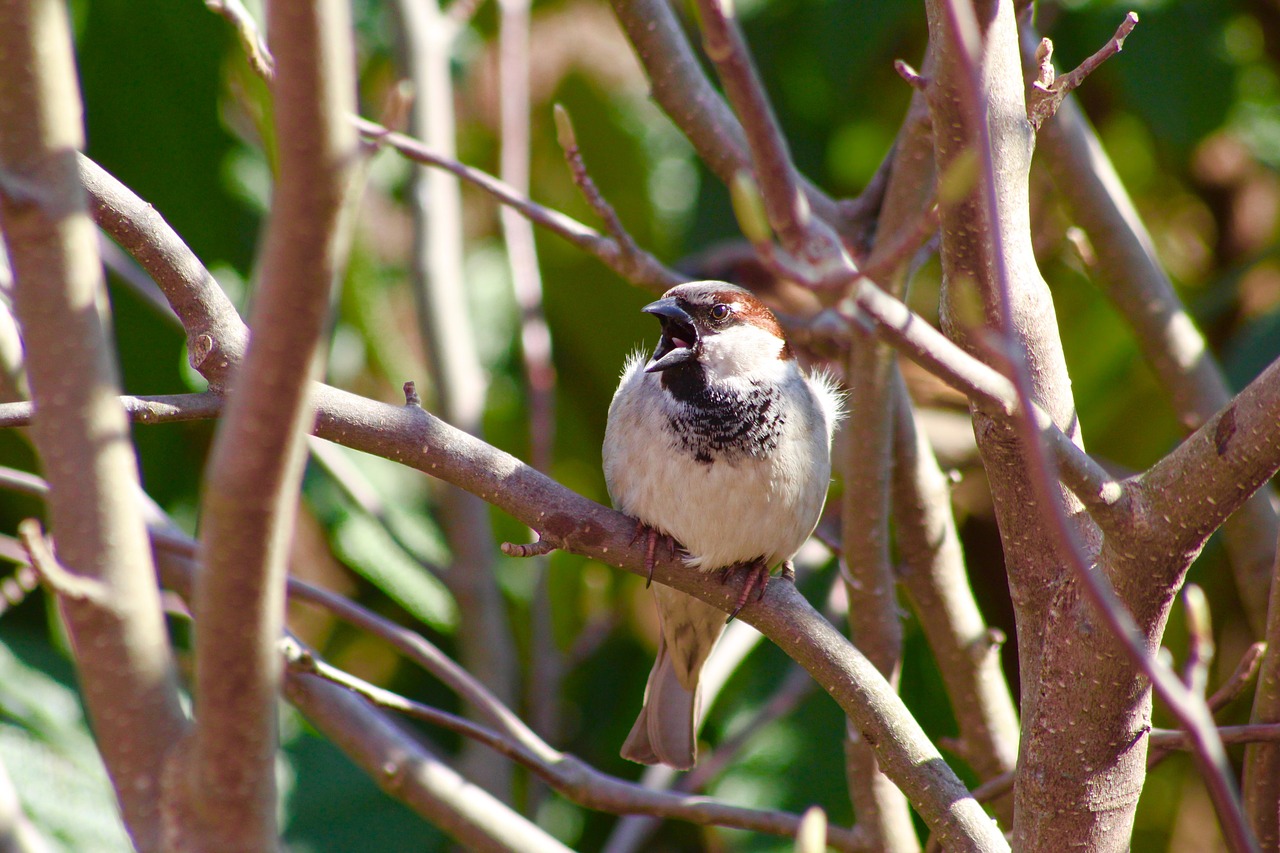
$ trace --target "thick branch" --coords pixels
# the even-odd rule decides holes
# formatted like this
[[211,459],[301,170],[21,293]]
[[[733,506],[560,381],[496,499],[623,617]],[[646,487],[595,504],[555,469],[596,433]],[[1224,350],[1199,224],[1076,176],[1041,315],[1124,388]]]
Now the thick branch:
[[0,4],[0,192],[0,219],[14,275],[16,315],[22,327],[32,393],[38,410],[32,435],[50,485],[49,510],[60,561],[68,570],[97,585],[102,597],[59,601],[76,657],[85,702],[133,842],[142,852],[162,849],[159,804],[154,792],[168,751],[185,728],[143,521],[130,497],[138,487],[137,465],[119,395],[117,371],[111,357],[102,308],[106,301],[94,231],[76,173],[76,150],[83,146],[82,108],[77,87],[66,7],[60,0],[3,0]]
[[[1152,242],[1111,162],[1075,100],[1069,97],[1039,133],[1041,152],[1060,195],[1076,222],[1084,229],[1098,256],[1098,283],[1134,331],[1135,340],[1187,432],[1195,430],[1229,402],[1232,394],[1216,361],[1159,262]],[[1255,635],[1260,635],[1266,624],[1266,604],[1275,544],[1280,536],[1280,524],[1266,494],[1252,498],[1224,528],[1224,538],[1240,598]],[[1024,54],[1033,37],[1028,32],[1024,36]],[[1271,636],[1280,639],[1280,627]]]
[[277,845],[275,777],[276,730],[275,711],[279,695],[279,658],[276,651],[283,615],[285,566],[311,413],[308,378],[319,368],[318,348],[339,256],[338,226],[350,171],[357,159],[356,135],[347,117],[354,108],[354,69],[346,3],[326,0],[314,4],[270,3],[268,12],[277,68],[274,93],[280,166],[251,327],[255,330],[211,453],[202,512],[201,548],[204,567],[196,589],[196,734],[186,790],[189,817],[197,822],[189,842],[201,850],[270,849]]
[[[1280,466],[1280,360],[1275,361],[1226,406],[1164,458],[1126,485],[1135,496],[1135,510],[1146,538],[1172,553],[1197,554],[1209,536],[1237,509],[1275,475]],[[1170,566],[1162,579],[1145,578],[1144,583],[1177,581],[1186,566]]]

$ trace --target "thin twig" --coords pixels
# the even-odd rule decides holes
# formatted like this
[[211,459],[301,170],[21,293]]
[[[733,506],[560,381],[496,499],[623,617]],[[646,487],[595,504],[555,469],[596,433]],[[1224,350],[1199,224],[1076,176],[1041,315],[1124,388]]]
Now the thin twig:
[[1039,72],[1028,93],[1028,117],[1034,128],[1039,129],[1043,123],[1055,114],[1064,99],[1104,62],[1122,50],[1125,40],[1138,23],[1138,15],[1130,10],[1107,43],[1070,72],[1055,79],[1051,61],[1052,43],[1048,38],[1043,39],[1037,52]]
[[[1219,687],[1207,701],[1210,711],[1216,713],[1239,697],[1256,677],[1260,668],[1267,643],[1257,642],[1251,645],[1242,656],[1235,670]],[[1167,746],[1159,747],[1152,744],[1147,759],[1148,772],[1164,760],[1174,747]]]
[[561,213],[538,204],[498,179],[441,154],[415,139],[389,130],[373,122],[356,118],[356,127],[364,137],[377,140],[413,161],[443,169],[476,186],[537,224],[557,234],[603,262],[632,283],[662,292],[688,278],[668,268],[647,252],[629,254],[614,240]]
[[224,18],[232,25],[251,68],[261,77],[269,83],[273,81],[275,74],[275,63],[260,29],[250,13],[241,0],[205,0],[206,7]]
[[575,182],[584,198],[604,223],[606,231],[616,241],[624,256],[633,256],[641,253],[640,249],[623,224],[616,211],[603,195],[589,174],[579,147],[570,114],[564,106],[557,103],[554,107],[554,116],[557,132],[557,139]]
[[1244,654],[1231,675],[1207,700],[1208,707],[1216,713],[1240,697],[1257,676],[1262,660],[1267,648],[1267,643],[1260,641],[1251,644]]
[[835,233],[824,221],[813,216],[803,193],[789,150],[738,27],[732,3],[715,0],[698,0],[697,4],[705,51],[714,64],[743,129],[750,153],[754,176],[760,187],[770,225],[788,252],[824,277],[836,270],[852,271],[853,265]]
[[18,524],[19,537],[28,557],[31,566],[46,586],[57,595],[69,599],[91,603],[98,607],[109,607],[108,590],[102,582],[94,578],[73,573],[63,566],[57,559],[37,520],[28,518]]
[[894,60],[894,69],[899,76],[913,88],[922,92],[928,87],[929,80],[904,60],[900,59]]

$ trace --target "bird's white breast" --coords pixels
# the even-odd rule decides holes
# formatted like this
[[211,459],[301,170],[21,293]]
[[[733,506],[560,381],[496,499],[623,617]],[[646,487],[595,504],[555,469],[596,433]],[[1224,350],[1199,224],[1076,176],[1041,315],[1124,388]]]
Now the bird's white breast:
[[778,426],[776,446],[764,453],[724,455],[700,462],[681,443],[670,422],[682,404],[661,388],[660,375],[643,373],[643,359],[638,354],[629,360],[610,410],[604,446],[604,473],[614,505],[621,511],[677,539],[690,552],[689,564],[707,571],[763,556],[771,567],[793,556],[811,533],[821,512],[830,478],[829,440],[838,404],[826,380],[806,378],[794,360],[775,360],[768,380],[777,391],[783,416]]

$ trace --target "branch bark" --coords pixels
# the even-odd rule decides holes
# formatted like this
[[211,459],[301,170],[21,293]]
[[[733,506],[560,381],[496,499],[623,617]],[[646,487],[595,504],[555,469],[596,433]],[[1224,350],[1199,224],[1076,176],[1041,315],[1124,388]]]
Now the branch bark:
[[76,151],[83,146],[82,115],[65,4],[57,0],[3,0],[0,9],[0,163],[0,221],[14,274],[16,315],[22,326],[32,393],[37,409],[32,435],[50,485],[49,516],[63,566],[101,589],[101,597],[58,601],[74,650],[85,702],[130,835],[140,851],[161,850],[161,814],[155,787],[170,748],[186,729],[143,522],[131,497],[138,488],[137,466],[109,345],[104,313],[105,295],[94,230],[76,174]]
[[347,6],[338,0],[310,4],[270,3],[267,13],[277,67],[274,93],[279,172],[251,325],[254,331],[211,452],[202,509],[201,572],[195,593],[197,731],[187,757],[190,772],[181,779],[182,813],[173,826],[173,848],[199,850],[272,849],[277,845],[275,767],[280,667],[276,644],[281,633],[287,549],[292,532],[311,408],[309,379],[320,370],[319,347],[340,257],[339,222],[350,174],[357,157],[356,134],[347,117],[354,108],[354,68]]

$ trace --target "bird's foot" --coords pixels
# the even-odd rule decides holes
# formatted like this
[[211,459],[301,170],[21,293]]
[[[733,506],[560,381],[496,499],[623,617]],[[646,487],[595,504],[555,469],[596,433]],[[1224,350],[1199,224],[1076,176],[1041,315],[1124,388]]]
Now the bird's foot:
[[[763,557],[754,560],[736,563],[726,567],[721,571],[721,583],[726,583],[733,574],[740,571],[745,574],[743,585],[735,605],[728,618],[727,622],[732,621],[749,601],[754,590],[758,601],[763,598],[769,582],[770,574],[769,568]],[[786,576],[786,568],[784,564],[784,576]],[[794,571],[790,576],[794,578]]]
[[646,550],[644,566],[646,571],[646,588],[651,587],[656,559],[656,552],[659,541],[663,542],[668,550],[669,557],[673,559],[681,548],[674,538],[668,534],[665,534],[637,519],[634,535],[629,545],[633,546],[643,538],[646,542]]

